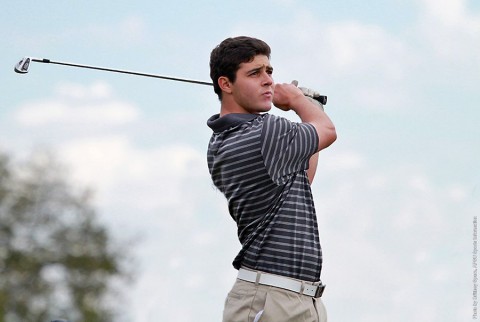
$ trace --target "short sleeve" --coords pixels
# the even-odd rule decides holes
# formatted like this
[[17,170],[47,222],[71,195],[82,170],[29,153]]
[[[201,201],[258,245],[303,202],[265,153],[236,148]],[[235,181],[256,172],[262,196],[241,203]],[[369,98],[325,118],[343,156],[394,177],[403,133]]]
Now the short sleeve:
[[318,135],[313,125],[306,123],[300,123],[292,122],[282,117],[266,114],[264,120],[264,124],[262,132],[262,153],[267,171],[272,179],[277,184],[281,184],[287,181],[292,174],[300,171],[308,169],[309,159],[318,150]]

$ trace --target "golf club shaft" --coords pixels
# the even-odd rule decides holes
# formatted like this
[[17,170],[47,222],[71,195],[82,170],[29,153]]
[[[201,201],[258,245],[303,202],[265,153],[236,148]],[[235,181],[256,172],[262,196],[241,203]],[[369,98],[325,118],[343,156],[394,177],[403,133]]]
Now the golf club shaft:
[[[55,61],[49,59],[41,58],[25,57],[14,68],[15,72],[23,74],[27,73],[29,66],[30,62],[37,62],[41,63],[61,65],[73,67],[84,68],[103,71],[113,72],[133,75],[150,77],[168,80],[184,82],[197,84],[204,85],[213,86],[213,84],[209,82],[180,78],[174,77],[164,76],[153,74],[124,70],[102,67],[79,64],[75,63]],[[327,100],[327,96],[316,96],[312,98],[321,104],[326,106]]]
[[213,86],[213,84],[208,82],[193,80],[173,77],[137,72],[125,70],[115,69],[102,67],[85,65],[73,63],[65,62],[53,61],[49,59],[44,59],[32,58],[31,61],[43,63],[55,64],[60,65],[75,67],[91,69],[104,71],[121,73],[133,75],[150,77],[163,79],[177,81],[197,84],[204,85],[208,85]]

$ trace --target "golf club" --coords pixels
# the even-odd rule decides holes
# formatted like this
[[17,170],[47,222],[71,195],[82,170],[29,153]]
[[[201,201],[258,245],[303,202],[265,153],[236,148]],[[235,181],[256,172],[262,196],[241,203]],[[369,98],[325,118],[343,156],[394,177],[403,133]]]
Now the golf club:
[[[22,74],[28,73],[31,62],[36,62],[41,63],[61,65],[73,67],[84,68],[112,72],[134,75],[141,76],[157,78],[168,80],[184,82],[205,85],[213,86],[212,83],[202,81],[180,78],[159,75],[139,72],[124,70],[109,68],[94,66],[65,62],[55,61],[49,59],[41,58],[25,57],[16,64],[14,68],[15,72]],[[327,97],[325,96],[312,97],[323,105],[326,105],[327,101]]]

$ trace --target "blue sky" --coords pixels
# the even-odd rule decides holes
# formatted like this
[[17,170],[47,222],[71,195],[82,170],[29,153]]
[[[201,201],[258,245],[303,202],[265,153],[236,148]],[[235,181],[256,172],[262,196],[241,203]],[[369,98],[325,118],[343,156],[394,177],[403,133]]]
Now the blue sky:
[[[133,237],[139,241],[130,249],[135,255],[137,278],[124,297],[125,321],[220,321],[224,299],[236,276],[231,263],[239,248],[234,224],[228,214],[224,198],[211,185],[204,157],[210,133],[205,120],[218,111],[219,105],[211,87],[50,65],[32,64],[28,75],[15,74],[12,67],[21,57],[30,56],[209,81],[208,59],[211,49],[227,36],[248,35],[263,39],[271,45],[275,82],[298,80],[301,86],[311,87],[329,96],[327,111],[337,127],[338,141],[321,155],[316,179],[313,185],[325,260],[322,278],[327,285],[324,301],[331,321],[424,321],[466,321],[472,319],[472,219],[480,213],[480,107],[480,2],[472,0],[359,1],[268,1],[219,2],[108,1],[4,3],[0,16],[2,46],[0,53],[0,148],[21,158],[40,146],[49,148],[70,167],[72,180],[96,190],[96,204],[101,217],[119,239]],[[293,113],[271,111],[297,121]]]

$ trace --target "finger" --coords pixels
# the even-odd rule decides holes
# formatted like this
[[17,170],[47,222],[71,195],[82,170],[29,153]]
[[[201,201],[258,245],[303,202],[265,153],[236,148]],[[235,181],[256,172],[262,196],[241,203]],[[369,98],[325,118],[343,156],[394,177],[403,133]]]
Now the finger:
[[303,93],[306,96],[312,97],[316,97],[320,96],[320,93],[312,89],[303,87],[299,87],[299,88]]
[[311,89],[303,87],[299,87],[299,88],[305,96],[313,97],[313,92],[315,92]]

